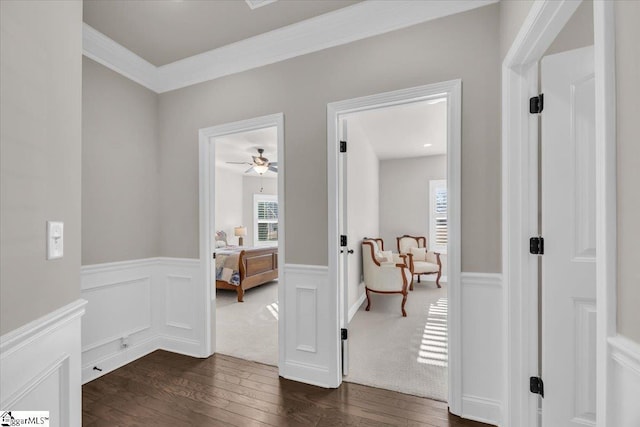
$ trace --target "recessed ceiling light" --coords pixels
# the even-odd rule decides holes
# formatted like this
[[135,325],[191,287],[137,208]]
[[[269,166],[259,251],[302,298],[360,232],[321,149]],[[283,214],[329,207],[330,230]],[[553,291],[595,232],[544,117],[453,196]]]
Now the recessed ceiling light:
[[422,146],[426,147],[430,147],[433,145],[431,144],[425,144]]

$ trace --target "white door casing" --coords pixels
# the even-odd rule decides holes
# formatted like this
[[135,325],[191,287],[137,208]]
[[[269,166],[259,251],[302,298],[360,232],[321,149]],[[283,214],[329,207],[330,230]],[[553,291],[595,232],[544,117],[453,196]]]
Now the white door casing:
[[[349,244],[354,245],[350,240],[349,231],[348,198],[348,156],[347,152],[341,152],[339,158],[339,169],[338,173],[339,187],[339,234],[346,236],[348,245],[340,248],[339,265],[340,272],[339,277],[340,282],[339,287],[342,291],[340,297],[340,307],[341,317],[340,322],[341,328],[348,329],[349,315],[349,300],[350,272],[354,269],[350,262],[353,257],[349,257]],[[342,339],[342,375],[346,376],[349,372],[349,344],[348,339]],[[342,119],[340,133],[341,131],[340,141],[348,141],[348,128],[347,119]]]
[[542,113],[542,172],[542,235],[545,240],[545,252],[542,258],[542,376],[545,394],[542,403],[542,421],[544,426],[595,425],[596,415],[596,291],[595,126],[595,83],[593,46],[543,57],[541,79],[544,98],[544,109]]
[[[462,82],[458,79],[331,103],[327,107],[327,130],[328,226],[328,277],[329,285],[336,284],[330,289],[331,295],[330,302],[339,305],[345,291],[338,286],[341,274],[339,237],[340,233],[340,214],[339,210],[340,190],[339,174],[340,164],[339,142],[340,138],[339,117],[344,114],[431,99],[447,97],[447,178],[449,185],[449,220],[450,224],[448,253],[449,259],[448,287],[449,309],[448,317],[449,333],[449,393],[448,400],[450,411],[455,414],[462,414],[461,337],[460,252],[461,144],[461,102]],[[348,310],[333,310],[329,307],[319,307],[319,311],[336,314],[338,318],[332,324],[337,326],[343,324],[343,317],[348,318]],[[331,351],[336,360],[340,360],[341,350],[339,330],[337,330]],[[342,381],[342,372],[331,372],[332,386],[338,387]],[[341,366],[341,364],[326,363],[330,366]]]
[[[278,201],[279,207],[278,230],[278,245],[279,283],[278,287],[279,319],[286,319],[286,307],[284,293],[286,286],[286,278],[283,273],[285,257],[285,194],[284,189],[285,175],[284,152],[284,116],[282,112],[270,115],[199,129],[199,186],[200,260],[203,282],[201,289],[205,323],[204,346],[205,350],[202,356],[207,357],[215,352],[215,311],[216,307],[215,298],[215,263],[212,256],[214,249],[212,243],[215,226],[215,199],[214,195],[215,183],[214,167],[215,163],[215,144],[212,140],[216,137],[275,126],[277,130],[278,172]],[[279,371],[283,370],[286,339],[284,332],[285,321],[278,321],[278,337]],[[196,311],[201,307],[194,307]]]

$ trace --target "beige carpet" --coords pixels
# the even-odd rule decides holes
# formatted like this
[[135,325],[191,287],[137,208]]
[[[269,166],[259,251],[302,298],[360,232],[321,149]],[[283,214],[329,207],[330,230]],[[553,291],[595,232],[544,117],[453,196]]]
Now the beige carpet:
[[216,295],[216,352],[222,354],[275,366],[278,364],[278,306],[277,302],[278,282],[274,281],[246,291],[243,303],[237,303],[237,295],[235,291],[217,290]]
[[344,379],[347,381],[443,401],[447,401],[447,371],[448,357],[447,334],[447,296],[446,283],[441,282],[443,288],[437,289],[434,282],[415,283],[414,290],[409,293],[406,306],[407,318],[401,316],[401,295],[390,295],[372,294],[372,304],[369,312],[365,312],[366,300],[349,324],[349,375]]

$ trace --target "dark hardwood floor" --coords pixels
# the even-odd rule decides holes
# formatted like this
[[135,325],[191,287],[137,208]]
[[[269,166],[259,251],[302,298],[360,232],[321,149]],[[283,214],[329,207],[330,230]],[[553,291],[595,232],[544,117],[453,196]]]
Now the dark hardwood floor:
[[83,386],[83,425],[88,426],[279,426],[299,425],[320,426],[397,426],[478,427],[487,425],[458,418],[449,414],[445,403],[345,382],[339,389],[326,389],[279,378],[277,368],[221,355],[215,355],[207,359],[198,359],[163,351],[157,351]]

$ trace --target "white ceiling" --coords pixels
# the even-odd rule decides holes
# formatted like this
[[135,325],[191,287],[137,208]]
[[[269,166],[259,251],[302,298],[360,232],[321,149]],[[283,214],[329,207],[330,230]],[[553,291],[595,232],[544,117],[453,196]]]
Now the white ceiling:
[[[445,98],[432,100],[353,113],[346,116],[349,128],[356,125],[365,134],[375,152],[380,160],[404,158],[446,154],[447,138],[447,103]],[[431,143],[429,147],[424,146]]]
[[[245,162],[250,163],[253,161],[252,156],[258,156],[257,148],[264,148],[263,157],[268,158],[270,162],[278,162],[277,145],[277,127],[271,127],[262,129],[244,132],[220,137],[215,139],[215,167],[225,169],[239,174],[243,174],[251,166],[247,164],[241,165],[225,163],[229,161],[236,162]],[[277,178],[277,174],[268,170],[263,176],[265,178]],[[248,176],[260,176],[254,170],[245,174]]]
[[84,22],[154,65],[160,66],[248,38],[354,4],[361,0],[281,0],[253,9],[243,0],[84,0],[83,7]]

